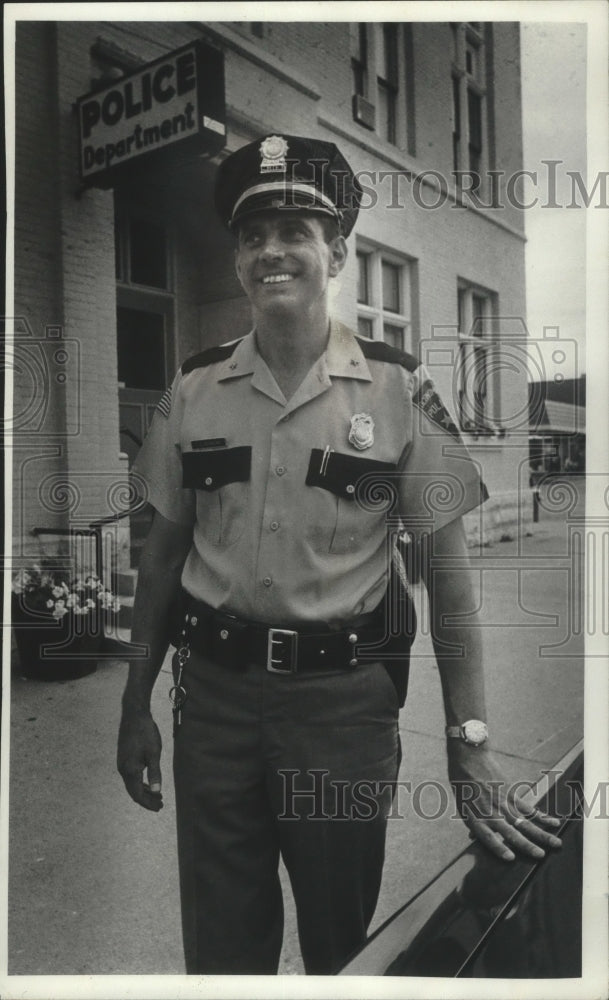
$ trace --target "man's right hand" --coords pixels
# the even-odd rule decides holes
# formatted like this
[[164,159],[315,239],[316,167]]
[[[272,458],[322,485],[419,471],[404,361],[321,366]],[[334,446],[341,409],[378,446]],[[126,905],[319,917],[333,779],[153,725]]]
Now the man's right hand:
[[168,648],[168,626],[170,605],[180,585],[182,568],[192,542],[192,525],[173,523],[155,511],[153,522],[141,554],[133,613],[131,642],[142,649],[130,659],[129,673],[122,703],[123,709],[118,742],[118,768],[130,796],[136,803],[149,810],[158,812],[162,807],[160,762],[161,736],[150,712],[151,693]]
[[[118,770],[122,777],[128,793],[135,802],[148,810],[158,812],[162,807],[160,758],[162,742],[158,728],[149,712],[124,709],[119,730],[117,762]],[[143,780],[146,771],[147,781]]]

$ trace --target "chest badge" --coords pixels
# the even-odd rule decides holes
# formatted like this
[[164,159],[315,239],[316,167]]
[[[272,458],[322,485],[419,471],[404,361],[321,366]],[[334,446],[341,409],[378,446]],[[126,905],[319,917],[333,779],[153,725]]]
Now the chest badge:
[[351,417],[349,434],[348,437],[349,443],[359,450],[364,450],[370,448],[374,442],[373,429],[374,431],[374,423],[372,418],[369,414],[363,413],[358,413]]

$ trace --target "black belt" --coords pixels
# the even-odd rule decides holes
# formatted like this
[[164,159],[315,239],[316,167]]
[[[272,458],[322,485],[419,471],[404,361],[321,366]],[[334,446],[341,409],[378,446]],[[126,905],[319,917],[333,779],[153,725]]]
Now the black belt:
[[202,602],[187,597],[183,619],[181,642],[189,643],[192,649],[223,665],[234,667],[244,667],[249,663],[262,666],[272,673],[288,674],[305,671],[318,671],[326,669],[355,669],[359,663],[357,648],[364,644],[379,644],[386,634],[384,614],[382,608],[357,624],[331,631],[325,623],[299,624],[297,628],[274,627],[267,624],[243,620],[214,609]]

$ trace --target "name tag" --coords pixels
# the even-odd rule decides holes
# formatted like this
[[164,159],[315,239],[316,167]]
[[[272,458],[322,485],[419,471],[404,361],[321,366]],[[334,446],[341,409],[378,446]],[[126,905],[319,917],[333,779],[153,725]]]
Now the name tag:
[[225,438],[212,438],[208,439],[196,440],[191,441],[191,447],[196,450],[200,450],[208,448],[225,447],[227,442]]

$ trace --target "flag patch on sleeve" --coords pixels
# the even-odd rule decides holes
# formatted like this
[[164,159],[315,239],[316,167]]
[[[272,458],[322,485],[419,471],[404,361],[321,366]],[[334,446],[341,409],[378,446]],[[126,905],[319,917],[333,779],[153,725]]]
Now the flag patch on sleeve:
[[428,379],[422,384],[413,397],[413,403],[431,420],[444,430],[460,440],[460,433],[449,412],[444,405],[434,386],[432,381]]
[[156,411],[160,413],[163,417],[168,418],[171,411],[171,404],[172,394],[171,387],[168,387],[165,392],[157,404]]

